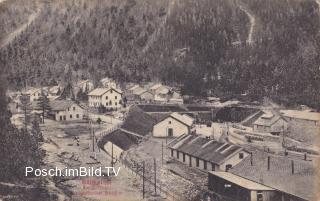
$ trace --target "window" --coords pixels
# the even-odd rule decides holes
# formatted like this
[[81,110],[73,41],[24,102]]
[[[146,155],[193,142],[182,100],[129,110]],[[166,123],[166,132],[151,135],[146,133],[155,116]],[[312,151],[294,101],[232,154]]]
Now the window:
[[170,124],[171,124],[171,121],[167,122]]
[[70,119],[72,119],[72,115],[70,115]]
[[228,172],[228,170],[232,168],[232,165],[231,164],[227,164],[226,167],[226,172]]
[[239,153],[239,159],[243,159],[244,158],[244,154],[243,153]]
[[117,96],[115,96],[115,99],[117,99]]
[[60,121],[64,120],[63,119],[62,115],[61,117],[60,115]]
[[171,148],[171,155],[173,158],[173,150]]
[[108,100],[108,96],[106,96],[106,100]]
[[66,120],[66,116],[64,114],[63,119],[64,120]]
[[70,108],[68,108],[68,111],[70,111]]
[[177,151],[177,159],[179,159],[179,151]]
[[199,158],[196,158],[196,167],[199,167]]
[[74,112],[76,109],[74,106],[73,108]]
[[112,101],[110,99],[109,103],[110,107],[112,105]]
[[111,90],[110,93],[113,93],[113,90]]
[[76,118],[79,118],[79,114],[76,114]]
[[117,102],[115,102],[116,107],[117,106]]
[[207,161],[204,161],[204,170],[207,170]]
[[108,106],[108,102],[107,101],[106,106]]
[[212,168],[212,171],[215,171],[215,166],[212,162],[211,164]]
[[168,137],[172,137],[173,135],[173,129],[172,128],[168,128]]
[[185,153],[183,153],[183,162],[185,162]]
[[263,195],[262,191],[257,191],[257,201],[263,201]]

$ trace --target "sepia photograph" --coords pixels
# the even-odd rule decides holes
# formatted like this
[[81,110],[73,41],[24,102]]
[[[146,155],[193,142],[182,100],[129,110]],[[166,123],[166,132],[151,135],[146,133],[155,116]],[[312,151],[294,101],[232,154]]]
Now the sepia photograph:
[[320,0],[0,0],[0,201],[320,201]]

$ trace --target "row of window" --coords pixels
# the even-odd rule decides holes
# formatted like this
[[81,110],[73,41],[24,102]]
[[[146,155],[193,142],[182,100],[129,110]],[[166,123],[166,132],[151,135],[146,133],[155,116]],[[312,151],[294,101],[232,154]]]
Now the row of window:
[[[191,158],[193,157],[182,152],[182,158],[183,156],[182,161],[185,162],[186,162],[186,155],[189,156],[189,164],[190,168],[192,165],[192,161]],[[207,164],[208,162],[204,160],[203,163],[203,169],[206,170],[207,170]],[[198,158],[196,158],[196,167],[199,167],[200,165],[200,159]],[[233,167],[231,166],[233,165],[229,164],[227,165],[226,166],[226,171],[227,171]],[[243,153],[239,153],[239,159],[243,159],[244,158],[244,154]],[[178,151],[176,151],[176,157],[178,160],[180,156],[180,152]],[[215,171],[215,166],[212,162],[211,164],[211,170],[214,171]],[[174,154],[172,148],[171,151],[171,156],[172,158]]]
[[[184,153],[181,154],[183,154],[182,157],[183,157],[182,160],[184,162],[186,162],[186,155],[189,156],[189,164],[190,168],[192,165],[192,161],[191,158],[193,157]],[[196,158],[196,167],[199,167],[200,166],[200,162],[199,158]],[[204,170],[207,170],[207,163],[208,163],[207,161],[203,161],[204,163]],[[215,171],[215,167],[214,163],[211,163],[211,170],[214,171]],[[180,152],[178,151],[176,151],[176,156],[178,160],[179,158]],[[174,154],[172,148],[171,151],[171,156],[173,157]]]
[[[60,116],[60,121],[65,120],[66,120],[66,115],[62,116]],[[77,113],[75,118],[79,119],[80,117],[79,113],[78,115]],[[73,117],[73,116],[71,113],[69,117],[70,117],[71,120]]]

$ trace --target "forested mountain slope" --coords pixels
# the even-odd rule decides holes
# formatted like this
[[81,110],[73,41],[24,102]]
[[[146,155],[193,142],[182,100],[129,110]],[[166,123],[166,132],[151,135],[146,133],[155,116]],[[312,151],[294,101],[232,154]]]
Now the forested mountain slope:
[[[169,84],[181,86],[183,93],[195,95],[222,95],[247,93],[251,98],[256,99],[267,96],[292,104],[307,104],[318,108],[320,99],[319,91],[320,85],[319,59],[320,45],[320,17],[318,4],[311,0],[160,0],[55,0],[50,1],[41,1],[42,11],[40,15],[25,32],[12,43],[1,51],[1,64],[5,69],[11,86],[22,87],[26,78],[28,85],[46,85],[58,81],[67,82],[71,72],[73,81],[86,77],[96,80],[104,76],[112,76],[121,82],[128,81],[145,81],[153,79],[160,80]],[[247,41],[251,36],[251,43]]]

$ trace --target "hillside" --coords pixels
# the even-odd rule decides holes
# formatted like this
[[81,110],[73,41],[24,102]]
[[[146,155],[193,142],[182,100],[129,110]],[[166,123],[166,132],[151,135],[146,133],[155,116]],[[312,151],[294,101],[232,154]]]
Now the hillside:
[[135,81],[159,80],[172,85],[182,86],[183,94],[199,95],[236,96],[244,93],[248,94],[250,99],[259,99],[265,95],[288,104],[305,104],[319,108],[320,96],[318,90],[320,86],[319,58],[320,46],[320,17],[318,4],[311,0],[268,0],[149,0],[89,0],[53,0],[40,2],[42,8],[40,15],[16,40],[1,51],[1,63],[4,67],[10,85],[19,88],[24,86],[26,78],[28,85],[44,85],[53,84],[59,81],[65,83],[70,81],[70,72],[74,81],[83,78],[92,78],[96,80],[105,76],[112,76],[120,82]]

